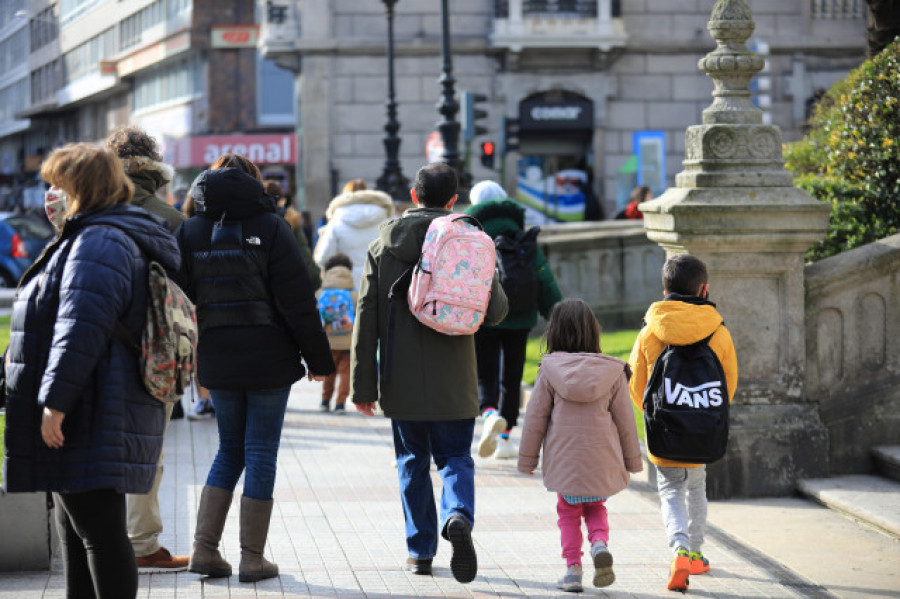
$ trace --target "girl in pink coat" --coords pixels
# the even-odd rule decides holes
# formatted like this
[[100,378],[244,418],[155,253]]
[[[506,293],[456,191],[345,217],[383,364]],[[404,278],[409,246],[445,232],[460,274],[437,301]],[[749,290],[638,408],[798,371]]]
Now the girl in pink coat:
[[605,499],[627,487],[630,473],[641,472],[642,465],[636,427],[628,390],[629,369],[625,361],[600,353],[600,325],[587,304],[582,299],[567,299],[554,306],[546,334],[546,349],[528,406],[520,446],[518,471],[533,475],[543,443],[543,477],[546,488],[558,494],[557,508],[563,557],[567,565],[567,572],[559,581],[558,588],[573,592],[582,592],[582,517],[587,527],[595,571],[593,581],[595,587],[604,587],[614,583],[613,560],[608,548],[609,530]]

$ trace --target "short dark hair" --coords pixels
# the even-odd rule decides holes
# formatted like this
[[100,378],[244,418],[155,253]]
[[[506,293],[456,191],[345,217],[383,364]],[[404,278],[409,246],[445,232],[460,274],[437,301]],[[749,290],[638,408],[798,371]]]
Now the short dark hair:
[[446,163],[437,162],[421,167],[415,177],[414,189],[418,203],[426,207],[435,208],[443,208],[457,192],[458,186],[458,179],[456,171]]
[[546,334],[546,347],[547,353],[557,352],[582,353],[601,353],[600,343],[601,329],[599,322],[586,302],[579,298],[570,298],[558,302],[552,309]]
[[352,270],[353,264],[349,256],[343,253],[337,253],[326,260],[323,265],[323,270],[325,271],[338,266],[342,266]]
[[154,161],[159,162],[163,160],[156,139],[137,126],[123,126],[117,128],[110,133],[106,141],[107,148],[114,152],[118,158],[147,157]]
[[662,268],[662,280],[665,293],[676,293],[681,295],[696,296],[701,286],[708,283],[708,274],[706,266],[700,259],[689,254],[679,254],[668,259]]

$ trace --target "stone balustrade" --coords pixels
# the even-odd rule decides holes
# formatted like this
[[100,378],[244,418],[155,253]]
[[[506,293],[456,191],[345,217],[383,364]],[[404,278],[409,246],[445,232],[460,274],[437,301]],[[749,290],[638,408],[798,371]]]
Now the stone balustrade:
[[829,470],[831,475],[868,472],[873,468],[869,450],[876,444],[897,444],[900,427],[900,319],[897,314],[900,303],[900,234],[809,265],[805,268],[806,300],[805,334],[806,338],[806,398],[817,403],[829,438]]

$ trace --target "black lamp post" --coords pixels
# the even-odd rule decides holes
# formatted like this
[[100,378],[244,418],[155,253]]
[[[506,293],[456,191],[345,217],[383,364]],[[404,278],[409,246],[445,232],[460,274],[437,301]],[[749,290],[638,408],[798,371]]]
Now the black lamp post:
[[444,116],[444,120],[437,124],[444,146],[444,152],[445,162],[454,168],[460,177],[461,186],[466,187],[462,183],[464,173],[458,145],[461,127],[455,116],[459,109],[459,105],[455,98],[454,84],[455,80],[452,74],[452,61],[450,49],[450,38],[448,4],[448,0],[441,0],[443,70],[439,82],[443,88],[442,99],[437,103],[438,112]]
[[388,69],[388,98],[386,103],[388,120],[384,127],[386,134],[383,140],[386,158],[382,173],[376,183],[377,189],[386,192],[395,200],[409,201],[409,180],[403,176],[398,156],[401,139],[397,134],[401,124],[397,119],[397,105],[395,99],[394,70],[394,47],[393,8],[398,0],[382,0],[385,5],[388,29],[388,45],[387,49]]

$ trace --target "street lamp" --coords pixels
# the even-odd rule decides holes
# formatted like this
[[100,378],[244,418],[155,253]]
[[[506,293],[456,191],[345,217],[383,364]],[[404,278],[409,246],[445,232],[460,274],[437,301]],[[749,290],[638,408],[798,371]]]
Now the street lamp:
[[458,147],[459,136],[461,127],[455,116],[460,108],[455,98],[454,84],[455,80],[452,74],[452,59],[450,49],[450,38],[448,4],[448,0],[441,0],[443,70],[439,82],[443,88],[442,98],[437,105],[438,112],[444,116],[444,120],[436,124],[443,141],[445,162],[455,169],[460,178],[463,174],[463,167]]
[[387,49],[388,71],[388,78],[387,121],[384,127],[386,134],[383,140],[386,158],[382,173],[376,183],[377,189],[386,192],[395,200],[408,201],[409,195],[409,180],[403,175],[398,156],[401,139],[397,134],[401,124],[397,119],[397,104],[395,100],[394,67],[394,45],[393,8],[398,0],[382,0],[386,8],[388,43]]

